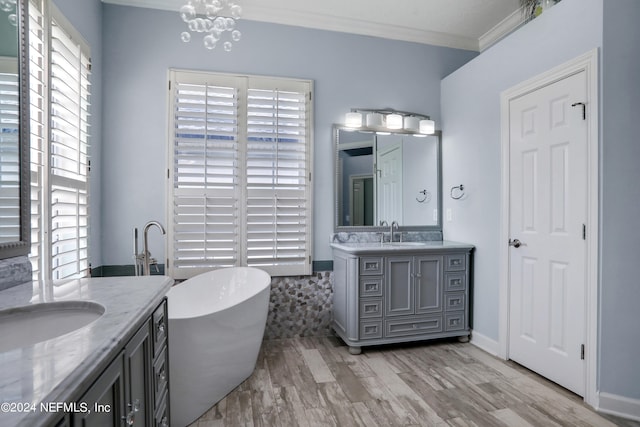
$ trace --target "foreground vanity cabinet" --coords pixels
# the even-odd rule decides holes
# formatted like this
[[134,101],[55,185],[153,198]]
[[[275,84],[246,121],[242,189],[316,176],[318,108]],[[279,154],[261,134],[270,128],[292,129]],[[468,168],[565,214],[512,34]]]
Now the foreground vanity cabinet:
[[73,426],[84,426],[88,427],[99,426],[169,426],[168,404],[167,315],[166,299],[164,300],[138,330],[91,386],[78,401],[88,405],[89,411],[72,413]]
[[358,355],[362,346],[459,336],[463,340],[469,337],[469,271],[472,246],[443,242],[439,242],[432,245],[397,246],[333,244],[334,274],[333,328],[350,347],[350,352]]

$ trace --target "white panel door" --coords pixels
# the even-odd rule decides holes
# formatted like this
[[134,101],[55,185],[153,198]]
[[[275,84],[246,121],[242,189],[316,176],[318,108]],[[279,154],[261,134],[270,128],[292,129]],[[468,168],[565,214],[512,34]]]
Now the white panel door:
[[581,347],[585,340],[586,246],[583,228],[587,218],[587,123],[583,116],[583,105],[571,105],[586,101],[586,73],[581,72],[510,101],[510,235],[511,239],[510,264],[509,358],[525,366],[580,395],[584,395],[584,361],[581,356]]
[[389,225],[393,221],[397,221],[402,225],[402,177],[403,173],[402,160],[402,142],[391,146],[387,146],[377,151],[377,199],[377,212],[378,216],[377,220],[378,224],[382,221],[387,221]]

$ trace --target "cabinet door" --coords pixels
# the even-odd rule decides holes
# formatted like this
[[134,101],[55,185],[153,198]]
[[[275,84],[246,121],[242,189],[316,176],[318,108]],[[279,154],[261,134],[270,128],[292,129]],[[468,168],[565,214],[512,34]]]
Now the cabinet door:
[[79,401],[87,403],[89,411],[85,413],[77,412],[73,413],[73,423],[74,427],[110,427],[123,425],[123,417],[125,417],[124,362],[124,352],[121,352],[98,378]]
[[412,256],[399,256],[391,257],[386,257],[385,272],[385,312],[386,316],[397,316],[414,314],[414,295],[412,281],[413,281]]
[[151,380],[152,368],[152,347],[150,329],[150,323],[146,322],[129,342],[125,348],[125,376],[126,382],[125,386],[126,410],[126,415],[133,424],[128,424],[130,425],[143,427],[151,424],[153,413],[153,401]]
[[435,255],[433,256],[421,256],[415,257],[414,262],[415,296],[415,313],[420,314],[437,313],[442,312],[443,266],[443,257]]

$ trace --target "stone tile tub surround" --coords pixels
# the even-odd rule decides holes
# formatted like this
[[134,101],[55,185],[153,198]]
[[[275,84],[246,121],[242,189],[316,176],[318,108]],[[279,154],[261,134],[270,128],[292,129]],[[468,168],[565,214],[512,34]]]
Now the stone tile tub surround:
[[[148,276],[144,277],[123,277],[78,279],[55,282],[28,282],[0,292],[0,310],[27,305],[57,301],[76,300],[97,302],[106,308],[104,315],[85,327],[53,339],[29,346],[0,353],[0,403],[23,402],[71,402],[79,399],[79,394],[90,385],[89,381],[106,367],[130,336],[161,301],[174,281],[168,277]],[[57,414],[36,413],[0,413],[0,426],[27,425],[31,427],[49,425]]]
[[300,337],[319,337],[331,335],[332,305],[332,272],[328,271],[316,272],[310,276],[284,277],[272,277],[271,285],[269,309],[264,339],[274,339]]

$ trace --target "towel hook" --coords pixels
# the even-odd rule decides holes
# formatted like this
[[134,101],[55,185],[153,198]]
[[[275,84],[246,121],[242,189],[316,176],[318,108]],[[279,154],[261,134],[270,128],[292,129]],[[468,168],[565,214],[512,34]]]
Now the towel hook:
[[416,197],[416,201],[420,202],[418,203],[430,202],[431,198],[431,194],[428,190],[424,189],[418,192],[418,193],[424,197],[420,198],[420,196]]
[[[458,200],[465,196],[464,189],[464,185],[460,184],[462,185],[452,187],[450,191],[450,197],[455,200]],[[458,190],[458,194],[456,195],[454,195],[454,191],[457,190]]]

